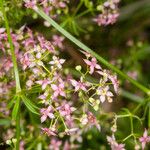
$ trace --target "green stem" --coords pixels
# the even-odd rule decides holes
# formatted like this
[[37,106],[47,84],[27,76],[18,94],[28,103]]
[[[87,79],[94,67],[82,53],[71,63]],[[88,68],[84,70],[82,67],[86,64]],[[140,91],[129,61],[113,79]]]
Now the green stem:
[[14,72],[15,79],[16,83],[16,93],[20,92],[21,90],[20,84],[19,73],[17,63],[15,52],[13,44],[11,35],[10,30],[9,24],[7,18],[5,10],[3,5],[5,1],[6,0],[2,1],[4,0],[0,0],[0,4],[2,11],[5,23],[5,25],[7,32],[8,39],[10,46],[11,55],[13,64]]
[[[11,55],[13,64],[14,73],[16,85],[16,94],[20,92],[21,92],[21,88],[20,84],[19,73],[18,69],[16,56],[15,54],[15,50],[13,44],[11,35],[10,30],[9,24],[7,18],[4,6],[3,5],[5,1],[6,0],[2,1],[4,0],[0,0],[0,4],[4,19],[5,25],[7,32],[8,39],[10,46]],[[17,137],[16,150],[19,150],[20,136],[20,107],[18,113],[16,120],[16,128],[17,132],[16,135]],[[19,101],[19,108],[20,106],[20,99]]]
[[[19,103],[19,107],[18,114],[16,120],[16,130],[17,132],[16,135],[17,133],[16,137],[17,137],[16,150],[19,150],[20,142],[20,105]],[[19,102],[20,104],[20,101]]]
[[36,7],[34,10],[43,18],[47,21],[55,28],[61,33],[65,36],[71,41],[77,45],[77,46],[86,51],[90,53],[95,57],[102,63],[106,66],[111,69],[117,73],[122,77],[126,79],[132,83],[134,85],[140,89],[147,94],[150,95],[150,90],[133,79],[127,75],[111,64],[103,58],[100,56],[95,52],[84,44],[77,39],[68,32],[65,30],[58,24],[52,19],[47,15],[40,9]]

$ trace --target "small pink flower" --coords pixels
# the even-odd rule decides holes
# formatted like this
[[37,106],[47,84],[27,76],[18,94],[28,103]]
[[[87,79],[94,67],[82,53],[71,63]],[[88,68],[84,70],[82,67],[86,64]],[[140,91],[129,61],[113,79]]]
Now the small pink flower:
[[97,121],[95,116],[90,112],[88,112],[88,116],[87,117],[88,119],[88,123],[91,125],[95,125],[100,132],[100,126]]
[[55,53],[55,51],[54,47],[51,42],[46,40],[43,36],[38,36],[37,38],[42,49],[47,50],[48,50],[52,53]]
[[63,59],[59,59],[58,57],[54,56],[52,57],[53,61],[50,61],[49,64],[54,65],[55,65],[59,68],[57,69],[60,69],[62,68],[62,64],[66,61]]
[[100,65],[97,64],[96,58],[92,58],[91,61],[90,61],[86,59],[84,59],[85,63],[90,67],[90,74],[93,74],[95,67],[97,69],[101,69]]
[[67,5],[63,2],[59,2],[59,7],[61,8],[65,8],[66,6]]
[[9,59],[5,59],[4,65],[4,69],[7,73],[13,66],[13,64],[11,60]]
[[107,135],[107,140],[109,144],[110,145],[112,150],[125,150],[124,146],[125,148],[125,145],[123,144],[119,144],[117,143],[115,138],[113,134],[112,137],[108,136]]
[[63,44],[62,43],[64,39],[64,37],[56,35],[55,34],[52,38],[53,40],[53,44],[54,46],[58,46],[58,47],[63,49]]
[[69,135],[74,134],[77,130],[78,132],[79,128],[72,128],[70,129],[66,129],[65,132],[68,136]]
[[45,128],[41,128],[43,132],[49,136],[53,135],[51,136],[57,136],[56,131],[56,129]]
[[59,111],[60,115],[61,115],[67,119],[67,120],[71,118],[70,117],[71,113],[75,110],[75,108],[70,106],[70,105],[66,103],[56,109],[60,110]]
[[23,66],[23,70],[24,70],[29,66],[30,66],[31,63],[29,58],[27,54],[23,54],[25,55],[20,59],[20,61]]
[[24,146],[25,148],[25,142],[24,141],[20,141],[19,150],[25,150]]
[[47,86],[48,85],[52,82],[47,79],[45,79],[43,80],[36,81],[36,83],[42,85],[42,90],[44,90]]
[[109,86],[105,86],[107,87],[101,87],[97,89],[97,94],[100,95],[100,101],[103,103],[107,98],[108,102],[112,102],[112,98],[110,97],[113,97],[113,93],[109,91]]
[[64,84],[62,81],[61,83],[57,84],[59,85],[51,84],[51,87],[54,91],[54,95],[53,93],[54,98],[58,97],[59,95],[65,97],[66,95],[64,91]]
[[48,16],[51,10],[52,12],[52,7],[44,7],[44,11]]
[[81,50],[80,51],[88,58],[92,57],[92,55],[88,52]]
[[32,9],[36,6],[36,0],[25,0],[25,7],[29,8],[33,8]]
[[104,25],[114,24],[117,20],[119,16],[119,14],[117,13],[108,13],[107,15],[107,12],[102,13],[104,14],[100,14],[96,17],[98,18],[94,18],[93,21],[97,23],[99,26]]
[[150,136],[148,136],[148,133],[146,129],[145,130],[142,137],[139,138],[140,143],[141,141],[142,146],[142,150],[144,150],[144,149],[146,145],[146,144],[150,142]]
[[111,81],[113,85],[114,89],[115,92],[118,93],[119,83],[118,79],[117,81],[117,76],[116,75],[112,76],[114,75],[109,75],[108,77]]
[[53,112],[52,107],[50,106],[47,108],[42,108],[40,111],[41,115],[42,115],[41,120],[42,124],[45,120],[46,122],[47,117],[49,117],[51,119],[55,118]]
[[68,141],[65,141],[64,148],[63,150],[71,150],[71,146]]
[[50,142],[49,149],[52,150],[60,150],[60,146],[62,145],[62,141],[57,140],[54,138],[52,139],[51,140],[51,144]]
[[81,78],[80,81],[77,81],[73,79],[72,79],[70,80],[72,85],[75,87],[75,91],[77,91],[81,89],[81,90],[86,91],[87,89],[86,88],[87,84],[81,81],[83,80]]

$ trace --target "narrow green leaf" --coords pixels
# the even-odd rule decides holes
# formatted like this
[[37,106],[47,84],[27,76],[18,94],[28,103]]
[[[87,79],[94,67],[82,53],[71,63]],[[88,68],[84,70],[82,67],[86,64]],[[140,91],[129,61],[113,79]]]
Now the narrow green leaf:
[[16,94],[10,101],[7,106],[9,109],[13,106],[14,102],[17,97]]
[[23,95],[24,96],[21,96],[22,99],[24,103],[29,110],[30,111],[35,114],[39,115],[39,114],[36,109],[40,109],[32,103],[27,97]]
[[18,96],[16,99],[16,102],[13,108],[12,115],[12,119],[16,120],[18,113],[20,102],[20,98]]

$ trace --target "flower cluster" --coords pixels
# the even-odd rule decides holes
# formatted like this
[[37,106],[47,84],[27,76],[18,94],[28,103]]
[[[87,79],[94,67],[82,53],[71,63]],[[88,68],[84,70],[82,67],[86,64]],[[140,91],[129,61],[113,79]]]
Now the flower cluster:
[[[56,136],[73,135],[76,137],[73,141],[78,139],[75,135],[79,133],[82,134],[82,132],[94,126],[100,131],[100,125],[95,115],[91,110],[92,107],[94,111],[99,111],[100,104],[107,100],[108,102],[112,102],[113,93],[109,89],[110,85],[114,85],[116,93],[118,89],[118,83],[115,75],[112,75],[109,71],[103,70],[101,66],[97,62],[96,58],[89,53],[83,52],[86,58],[87,59],[83,59],[87,66],[87,70],[85,72],[80,65],[75,68],[81,75],[80,79],[72,77],[71,73],[64,73],[63,66],[66,60],[59,58],[59,49],[64,49],[63,42],[64,38],[57,35],[53,36],[51,41],[47,41],[44,37],[36,33],[36,35],[29,29],[24,26],[17,31],[15,33],[11,32],[13,39],[14,46],[19,66],[25,74],[24,78],[21,82],[25,82],[25,89],[30,91],[36,87],[40,87],[41,89],[37,94],[37,101],[39,101],[41,107],[40,112],[41,117],[40,118],[42,124],[41,131],[48,136]],[[13,66],[10,58],[9,45],[7,42],[7,36],[4,29],[2,27],[1,32],[1,37],[0,41],[2,49],[2,53],[8,54],[8,57],[2,57],[1,60],[6,60],[1,63],[1,78],[6,78],[4,77],[9,76],[9,72],[12,72],[12,68]],[[98,73],[99,77],[99,81],[97,83],[93,83],[87,80],[87,75],[93,75]],[[14,86],[11,81],[6,84],[0,84],[1,93],[5,94],[4,89],[7,93],[9,87],[7,84]],[[57,143],[58,147],[62,144],[61,143]],[[78,103],[81,107],[77,108]],[[4,66],[3,62],[5,62],[5,68]],[[53,143],[55,141],[50,141]],[[74,143],[70,141],[72,144]]]
[[[51,16],[52,18],[56,18],[59,14],[64,13],[66,13],[68,10],[67,4],[69,3],[69,0],[25,0],[25,7],[29,8],[34,9],[36,10],[37,6],[43,7],[42,8],[46,14]],[[46,20],[44,23],[45,26],[50,26],[50,25]]]
[[99,26],[105,25],[105,26],[110,24],[114,24],[117,20],[119,15],[118,10],[118,3],[121,1],[119,0],[106,0],[108,1],[104,2],[102,6],[101,5],[97,7],[99,9],[103,12],[97,16],[97,17],[93,19],[95,23],[96,22]]

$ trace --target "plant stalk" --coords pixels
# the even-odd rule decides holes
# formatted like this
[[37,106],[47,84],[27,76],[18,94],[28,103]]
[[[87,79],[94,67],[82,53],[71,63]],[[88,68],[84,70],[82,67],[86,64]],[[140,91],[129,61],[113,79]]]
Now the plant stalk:
[[11,55],[13,64],[14,72],[15,79],[16,83],[16,93],[17,93],[21,92],[21,88],[20,84],[19,73],[18,69],[16,56],[13,44],[11,35],[10,30],[9,24],[7,18],[5,10],[3,5],[4,5],[5,0],[0,0],[0,3],[4,19],[5,25],[7,32],[8,39],[10,47]]
[[[13,43],[12,39],[9,25],[6,14],[4,6],[5,0],[0,0],[0,4],[4,19],[6,29],[7,33],[7,35],[10,47],[11,55],[13,64],[14,74],[16,85],[16,93],[17,95],[20,91],[21,93],[21,89],[20,82],[19,73],[18,69],[16,56],[15,51],[13,44]],[[17,141],[16,146],[16,150],[19,150],[20,138],[20,107],[18,113],[16,120],[16,131],[17,131],[16,135]],[[20,106],[20,99],[19,101],[19,108]]]

